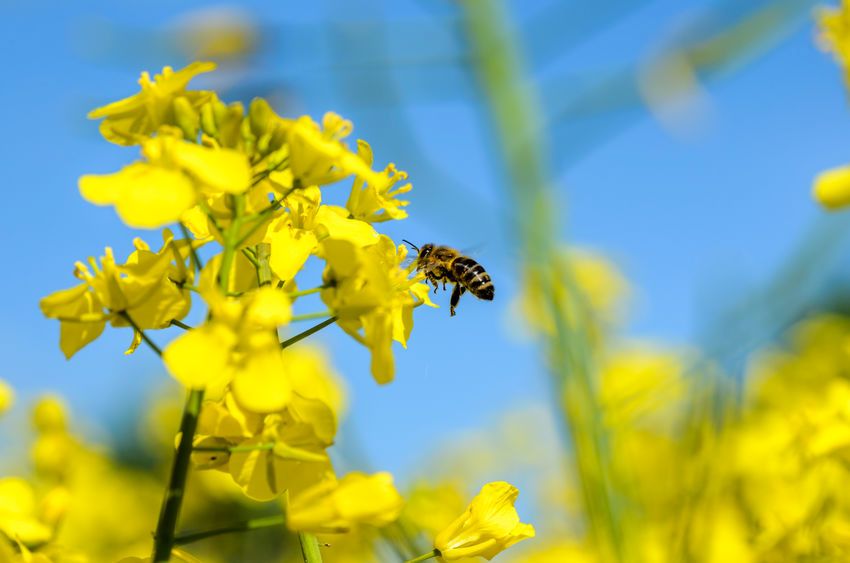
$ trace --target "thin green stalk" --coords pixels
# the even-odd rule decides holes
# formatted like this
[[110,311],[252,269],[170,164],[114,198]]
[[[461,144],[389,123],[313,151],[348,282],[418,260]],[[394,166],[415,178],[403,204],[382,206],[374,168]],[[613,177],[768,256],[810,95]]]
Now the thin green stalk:
[[275,443],[263,443],[244,446],[234,446],[230,447],[226,446],[195,446],[192,451],[203,452],[229,452],[233,453],[253,451],[273,450],[275,446]]
[[271,250],[271,245],[265,242],[257,243],[256,250],[256,265],[258,281],[258,285],[261,287],[271,285],[272,279],[272,274],[269,263]]
[[169,322],[172,326],[176,326],[182,329],[187,330],[192,330],[193,327],[190,326],[177,319],[173,319]]
[[154,548],[152,558],[154,563],[169,561],[172,550],[175,545],[175,531],[183,500],[192,450],[192,443],[196,429],[202,403],[204,391],[196,389],[189,392],[184,409],[180,427],[180,440],[172,467],[171,473],[163,501],[159,519],[154,537]]
[[294,322],[298,321],[318,319],[330,316],[332,316],[332,311],[324,311],[322,312],[312,313],[297,315],[292,316],[291,321]]
[[208,538],[231,533],[236,533],[261,529],[265,528],[281,526],[285,524],[285,518],[282,514],[268,517],[252,519],[248,521],[213,529],[194,532],[190,532],[177,535],[175,539],[175,545],[183,545]]
[[314,288],[292,292],[286,294],[292,299],[299,297],[308,295],[318,293],[327,288],[327,285],[323,285]]
[[251,252],[248,248],[242,248],[241,251],[243,255],[255,268],[259,268],[259,263],[256,257]]
[[126,320],[137,333],[139,333],[142,339],[158,356],[162,356],[162,351],[147,335],[136,323],[126,311],[120,311],[118,314]]
[[192,243],[193,242],[193,238],[184,223],[180,222],[179,225],[183,237],[189,241],[190,257],[194,268],[199,272],[203,269],[203,265],[195,248]]
[[337,317],[334,316],[314,326],[307,330],[281,342],[281,348],[284,349],[288,347],[334,323],[337,321]]
[[322,558],[317,539],[315,535],[303,532],[298,533],[303,558],[305,563],[322,563]]
[[440,556],[440,552],[436,549],[430,552],[406,561],[405,563],[416,563]]

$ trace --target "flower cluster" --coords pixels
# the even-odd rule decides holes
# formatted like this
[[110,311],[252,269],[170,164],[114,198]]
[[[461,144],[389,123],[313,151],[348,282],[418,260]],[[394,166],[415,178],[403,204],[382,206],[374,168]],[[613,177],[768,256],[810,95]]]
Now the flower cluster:
[[[392,164],[376,171],[371,146],[359,139],[352,150],[346,142],[353,124],[328,112],[319,124],[307,116],[292,119],[278,116],[264,99],[254,99],[249,106],[223,102],[214,91],[188,89],[192,78],[215,69],[213,63],[196,63],[176,72],[167,67],[157,76],[141,75],[141,92],[93,111],[105,139],[119,145],[139,148],[141,158],[116,172],[79,178],[79,193],[92,204],[111,207],[132,228],[161,229],[163,242],[157,251],[137,237],[133,251],[122,264],[109,247],[101,258],[76,263],[74,273],[81,283],[43,298],[40,304],[44,316],[60,321],[60,348],[68,359],[98,338],[108,325],[133,329],[128,355],[144,343],[161,357],[167,370],[187,391],[170,478],[155,533],[153,561],[195,559],[176,548],[176,529],[190,468],[226,476],[251,500],[280,502],[286,527],[299,533],[305,555],[317,547],[311,534],[343,533],[362,526],[383,527],[397,520],[404,505],[389,473],[338,475],[329,455],[345,403],[340,384],[324,354],[297,342],[334,323],[371,352],[371,374],[379,384],[395,379],[394,341],[405,347],[413,329],[415,308],[430,303],[427,286],[412,271],[405,248],[375,229],[382,222],[406,218],[407,175]],[[520,523],[512,504],[518,492],[508,484],[489,484],[463,517],[437,537],[434,552],[449,560],[472,553],[490,557],[519,540],[534,535],[530,525]],[[47,424],[36,445],[39,471],[61,474],[74,442],[59,422]],[[21,556],[51,540],[50,518],[34,515],[33,503],[20,502],[25,515],[1,532],[18,543]],[[323,274],[311,289],[298,289],[310,260],[323,262]],[[352,182],[345,207],[322,202],[343,180]],[[327,310],[298,315],[299,299],[316,293]],[[298,321],[324,319],[318,325],[280,340]],[[154,331],[182,331],[162,348],[154,342]],[[9,482],[12,498],[30,498],[18,482]],[[205,314],[189,317],[195,303],[204,305]]]

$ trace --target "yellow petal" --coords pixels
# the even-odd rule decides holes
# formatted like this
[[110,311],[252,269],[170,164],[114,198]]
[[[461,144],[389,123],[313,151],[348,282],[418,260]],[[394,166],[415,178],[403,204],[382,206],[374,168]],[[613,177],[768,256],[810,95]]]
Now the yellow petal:
[[187,142],[180,142],[173,145],[173,151],[172,156],[178,164],[206,187],[213,193],[218,192],[237,194],[246,192],[251,184],[251,168],[246,154],[230,149],[215,149]]
[[269,232],[266,239],[272,246],[269,262],[270,267],[276,276],[283,280],[290,280],[295,277],[316,247],[317,243],[315,235],[311,232],[295,228],[288,224],[284,224],[276,230]]
[[226,328],[214,322],[205,324],[181,335],[163,350],[163,360],[169,372],[186,387],[198,389],[216,383],[230,374],[229,360],[235,336]]
[[265,413],[281,410],[290,402],[292,394],[292,387],[289,375],[286,371],[279,348],[275,346],[268,349],[258,351],[247,354],[243,364],[237,368],[233,376],[232,389],[234,397],[242,407],[252,412]]
[[97,205],[114,205],[117,213],[128,226],[136,228],[156,228],[178,221],[183,213],[195,205],[195,192],[191,181],[179,171],[167,169],[145,163],[133,163],[117,173],[108,175],[87,175],[80,178],[79,187],[83,198]]

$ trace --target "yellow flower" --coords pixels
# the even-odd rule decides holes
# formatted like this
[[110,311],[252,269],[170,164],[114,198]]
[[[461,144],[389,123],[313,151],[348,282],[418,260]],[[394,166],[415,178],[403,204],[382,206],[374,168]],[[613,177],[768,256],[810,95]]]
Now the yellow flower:
[[456,485],[451,483],[430,484],[426,482],[417,482],[405,495],[407,500],[404,510],[403,517],[415,525],[419,529],[430,535],[434,536],[449,525],[465,507],[465,497]]
[[524,539],[534,537],[535,533],[533,526],[521,522],[513,505],[520,491],[506,482],[493,482],[484,486],[478,496],[474,498],[466,511],[436,537],[434,545],[443,559],[452,560],[479,555],[489,560],[505,549]]
[[271,244],[270,267],[277,277],[284,280],[291,280],[303,266],[310,255],[317,252],[319,240],[346,240],[358,246],[367,246],[377,243],[379,235],[369,223],[349,218],[349,212],[342,207],[321,205],[321,193],[318,187],[312,186],[293,193],[283,202],[288,212],[273,221],[269,227],[265,240]]
[[189,292],[181,287],[192,277],[186,266],[189,245],[187,240],[175,241],[171,232],[166,229],[163,233],[163,247],[155,254],[140,238],[133,241],[136,249],[128,258],[125,264],[116,264],[111,248],[106,248],[105,254],[100,260],[100,265],[91,257],[89,261],[91,269],[81,262],[76,263],[75,275],[84,281],[81,285],[54,293],[40,301],[41,310],[46,317],[60,320],[60,348],[68,359],[101,334],[107,321],[115,327],[131,326],[122,314],[129,315],[140,329],[158,329],[167,327],[172,319],[182,319],[188,312],[191,304]]
[[155,228],[175,222],[196,204],[199,196],[243,193],[251,186],[251,166],[246,156],[232,149],[207,147],[180,140],[172,129],[143,142],[142,151],[148,162],[136,162],[113,174],[82,176],[79,181],[80,192],[86,200],[97,205],[113,205],[121,219],[129,226],[137,228]]
[[[394,165],[390,163],[383,173],[387,180],[381,185],[376,185],[364,182],[360,177],[355,179],[346,206],[352,217],[366,222],[373,223],[406,218],[408,214],[401,208],[409,205],[408,201],[397,199],[400,195],[408,192],[412,189],[412,185],[408,183],[394,190],[395,185],[407,179],[407,172],[397,171]],[[371,167],[373,161],[373,154],[370,146],[364,141],[358,141],[359,156]]]
[[0,379],[0,416],[10,409],[14,403],[15,397],[14,389],[4,380]]
[[836,58],[846,69],[850,58],[850,2],[843,0],[840,8],[822,8],[818,10],[816,17],[820,33],[818,38],[822,47],[834,53]]
[[829,170],[820,174],[815,180],[813,188],[813,196],[820,204],[829,209],[835,209],[843,207],[850,204],[850,165]]
[[381,234],[377,243],[362,249],[346,240],[327,240],[322,243],[322,252],[328,264],[324,274],[324,282],[327,287],[321,294],[323,300],[338,317],[339,326],[362,344],[369,348],[372,356],[371,373],[377,382],[383,384],[392,381],[395,371],[392,342],[396,341],[405,346],[413,327],[413,309],[420,304],[433,305],[428,296],[428,287],[417,278],[409,276],[409,271],[401,266],[405,259],[407,251],[405,246],[396,247],[392,240]]
[[335,431],[333,412],[326,404],[323,409],[299,409],[302,388],[297,388],[292,403],[276,413],[260,414],[245,409],[227,392],[221,400],[205,402],[200,416],[195,445],[237,448],[233,451],[197,452],[193,455],[193,462],[201,469],[219,469],[229,472],[248,497],[259,500],[271,500],[287,489],[293,495],[332,475],[331,464],[325,450],[332,442]]
[[14,477],[0,478],[0,534],[5,535],[7,540],[18,541],[30,547],[42,544],[50,540],[53,534],[52,528],[43,521],[39,514],[39,510],[35,492],[32,486],[25,480]]
[[287,526],[294,531],[323,532],[345,532],[357,524],[366,524],[374,526],[382,526],[390,523],[398,517],[403,507],[403,500],[393,485],[393,479],[389,473],[383,472],[369,476],[358,472],[346,474],[341,480],[329,479],[317,484],[298,495],[291,495],[287,510]]
[[342,140],[352,132],[352,122],[343,119],[339,115],[329,112],[324,115],[321,129],[309,116],[303,116],[290,125],[288,137],[291,170],[294,176],[302,186],[321,185],[333,183],[349,176],[354,175],[381,190],[385,189],[387,178],[371,169],[371,165],[366,163],[361,156],[350,151]]
[[200,326],[185,333],[173,341],[163,352],[163,359],[168,370],[176,379],[189,388],[223,387],[230,382],[236,397],[245,408],[257,412],[271,412],[283,408],[291,399],[292,385],[286,374],[276,330],[279,326],[288,323],[291,316],[290,302],[285,293],[267,286],[238,299],[224,297],[208,280],[214,280],[220,259],[210,261],[202,274],[201,292],[210,307],[211,319]]
[[188,106],[197,110],[212,94],[205,91],[186,91],[186,86],[196,75],[214,70],[216,64],[209,62],[196,62],[176,72],[167,66],[163,68],[162,74],[156,75],[152,81],[148,72],[143,72],[139,81],[141,92],[124,99],[93,110],[88,117],[92,119],[105,118],[100,127],[101,134],[109,141],[121,145],[132,145],[138,143],[165,124],[177,124],[177,117],[175,113],[175,102],[181,100]]

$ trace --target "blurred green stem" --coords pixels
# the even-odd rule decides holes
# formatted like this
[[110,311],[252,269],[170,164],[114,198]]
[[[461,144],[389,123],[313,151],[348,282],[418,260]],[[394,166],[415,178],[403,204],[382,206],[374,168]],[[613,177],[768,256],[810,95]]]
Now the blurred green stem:
[[236,533],[272,527],[277,527],[285,524],[285,517],[281,515],[252,519],[245,522],[235,524],[218,528],[196,532],[190,532],[178,535],[175,539],[175,545],[183,545],[211,537],[232,533]]
[[517,212],[515,228],[519,231],[527,276],[543,296],[548,310],[555,319],[555,331],[544,340],[559,404],[566,416],[564,421],[570,436],[591,536],[601,561],[629,561],[622,531],[622,518],[616,506],[613,467],[608,454],[607,437],[599,413],[593,381],[594,375],[592,348],[592,317],[575,285],[570,268],[558,268],[563,263],[556,244],[559,234],[553,191],[549,181],[550,173],[546,159],[548,148],[541,135],[543,119],[532,84],[525,76],[519,43],[514,36],[503,0],[468,0],[460,4],[464,11],[464,24],[471,47],[473,63],[491,111]]
[[438,557],[440,554],[438,550],[434,549],[434,550],[430,552],[414,558],[406,561],[405,563],[416,563],[427,560],[433,558]]
[[301,547],[302,555],[304,559],[305,563],[321,563],[322,559],[317,539],[315,535],[303,532],[299,532],[298,536]]

